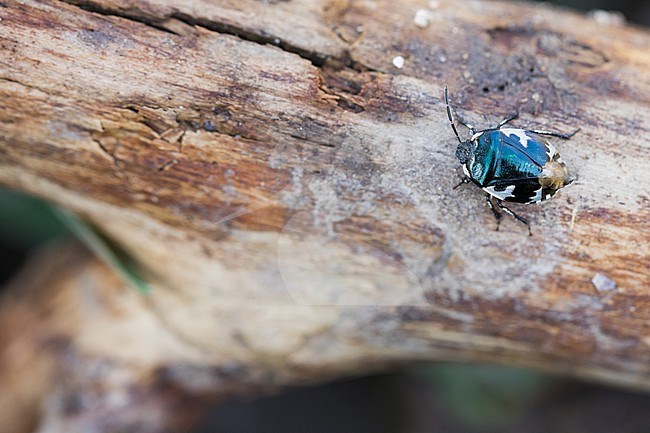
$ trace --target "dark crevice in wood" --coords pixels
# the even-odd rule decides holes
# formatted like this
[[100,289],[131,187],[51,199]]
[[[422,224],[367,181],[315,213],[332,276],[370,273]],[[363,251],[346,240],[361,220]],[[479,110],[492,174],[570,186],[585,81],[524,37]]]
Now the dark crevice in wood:
[[[262,35],[231,24],[200,18],[196,18],[186,14],[177,12],[165,17],[148,16],[139,10],[128,11],[120,11],[104,7],[93,2],[74,0],[61,0],[62,2],[73,5],[90,12],[106,16],[113,16],[137,22],[161,31],[179,36],[181,35],[164,25],[167,20],[175,19],[190,26],[200,26],[217,33],[234,36],[246,41],[257,43],[263,45],[270,45],[275,46],[289,53],[295,54],[304,59],[309,61],[316,67],[322,67],[331,57],[323,53],[305,49],[287,42],[276,36],[270,35]],[[348,67],[358,72],[378,72],[377,70],[369,67],[353,59],[349,52],[345,52],[342,58],[336,59]]]
[[315,66],[320,67],[324,64],[328,57],[327,55],[314,51],[310,51],[286,42],[280,38],[270,35],[261,35],[242,28],[229,24],[205,19],[197,18],[181,13],[173,13],[170,18],[174,18],[187,24],[193,26],[200,26],[221,34],[231,35],[250,42],[254,42],[263,45],[273,45],[287,52],[298,55],[300,57],[310,61]]
[[161,25],[161,20],[151,17],[142,16],[138,10],[131,13],[117,11],[117,10],[106,8],[93,2],[89,2],[73,0],[59,0],[65,3],[78,7],[83,10],[105,16],[112,16],[121,18],[140,23],[153,28],[157,30],[176,35],[179,35]]
[[[311,51],[289,43],[276,36],[268,35],[263,35],[229,24],[205,19],[195,18],[186,14],[178,13],[174,13],[170,17],[178,20],[192,26],[198,26],[203,27],[220,34],[226,34],[234,36],[244,40],[257,43],[263,45],[272,45],[278,47],[284,51],[295,54],[304,59],[308,60],[316,67],[323,67],[327,61],[332,57],[316,51]],[[332,59],[339,61],[348,67],[358,72],[377,72],[377,70],[368,67],[353,59],[350,52],[346,51],[341,59]]]
[[31,89],[44,93],[49,93],[36,86],[29,84],[23,82],[14,78],[6,77],[0,77],[0,81],[4,81],[14,83],[29,89]]
[[116,157],[101,143],[101,141],[93,137],[91,137],[93,142],[97,144],[98,148],[108,157],[110,158],[115,166],[118,166],[118,162]]
[[286,42],[277,37],[270,35],[264,36],[230,24],[205,19],[195,18],[186,14],[180,13],[174,13],[167,17],[163,18],[144,15],[140,10],[134,10],[129,12],[106,8],[95,3],[91,2],[72,0],[60,0],[66,3],[76,6],[84,10],[106,16],[113,16],[137,22],[170,34],[179,35],[162,24],[171,17],[191,26],[199,26],[220,34],[225,34],[237,37],[243,40],[256,43],[263,45],[273,45],[285,51],[296,55],[309,61],[316,66],[319,67],[323,65],[327,59],[326,55],[318,52],[306,50]]

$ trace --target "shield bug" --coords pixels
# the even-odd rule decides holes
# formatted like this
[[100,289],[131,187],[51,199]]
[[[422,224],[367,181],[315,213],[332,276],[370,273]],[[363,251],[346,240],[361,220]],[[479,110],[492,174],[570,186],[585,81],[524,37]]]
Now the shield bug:
[[545,137],[550,136],[569,140],[579,129],[569,134],[564,134],[550,131],[509,128],[504,126],[518,117],[518,112],[503,120],[495,127],[476,131],[473,126],[458,118],[459,123],[468,128],[471,134],[470,140],[462,141],[456,127],[449,102],[448,90],[445,86],[445,100],[448,119],[459,143],[456,150],[456,156],[462,165],[466,177],[455,188],[470,182],[483,189],[486,193],[485,199],[497,222],[498,231],[501,215],[492,202],[493,198],[498,208],[527,226],[530,236],[532,234],[529,222],[504,205],[502,201],[528,204],[541,202],[549,199],[560,189],[574,181],[556,149]]

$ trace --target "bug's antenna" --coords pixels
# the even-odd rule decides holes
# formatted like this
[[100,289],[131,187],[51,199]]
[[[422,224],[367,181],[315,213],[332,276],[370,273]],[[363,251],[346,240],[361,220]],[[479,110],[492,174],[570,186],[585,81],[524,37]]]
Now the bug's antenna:
[[450,122],[452,128],[460,144],[463,141],[461,140],[454,122],[449,102],[448,93],[448,88],[449,87],[445,86],[445,92],[444,92],[446,107],[448,118]]

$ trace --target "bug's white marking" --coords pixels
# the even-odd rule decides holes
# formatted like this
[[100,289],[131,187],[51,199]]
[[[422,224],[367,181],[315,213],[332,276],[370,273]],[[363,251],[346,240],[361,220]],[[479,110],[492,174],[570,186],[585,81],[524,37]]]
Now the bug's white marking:
[[547,152],[546,152],[549,158],[549,161],[552,161],[554,156],[558,153],[556,149],[548,140],[544,140],[544,143],[547,148]]
[[510,197],[514,197],[513,190],[514,192],[515,186],[516,185],[509,185],[502,191],[496,191],[493,186],[483,188],[485,191],[497,198],[503,200]]
[[545,196],[545,200],[547,200],[551,198],[553,196],[550,194],[548,194]]
[[504,128],[499,131],[508,136],[513,135],[519,138],[519,140],[521,144],[524,148],[528,148],[528,142],[533,140],[526,134],[525,130],[520,129],[510,128]]
[[468,169],[467,170],[467,166],[465,164],[461,167],[463,167],[463,171],[466,176],[470,178],[471,178],[471,175]]
[[542,187],[541,187],[535,191],[535,195],[530,199],[529,203],[534,203],[542,201]]

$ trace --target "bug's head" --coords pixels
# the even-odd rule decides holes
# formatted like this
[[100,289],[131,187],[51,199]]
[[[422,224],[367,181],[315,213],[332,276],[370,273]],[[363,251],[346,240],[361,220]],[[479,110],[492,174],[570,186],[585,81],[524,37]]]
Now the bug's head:
[[459,140],[459,143],[456,150],[456,156],[461,164],[465,164],[472,159],[474,153],[474,149],[470,141],[463,141],[465,142]]
[[445,85],[445,99],[447,115],[451,126],[453,131],[457,138],[459,143],[456,150],[456,156],[461,164],[466,164],[473,157],[474,149],[471,140],[465,141],[461,140],[454,122],[448,96],[448,89]]

